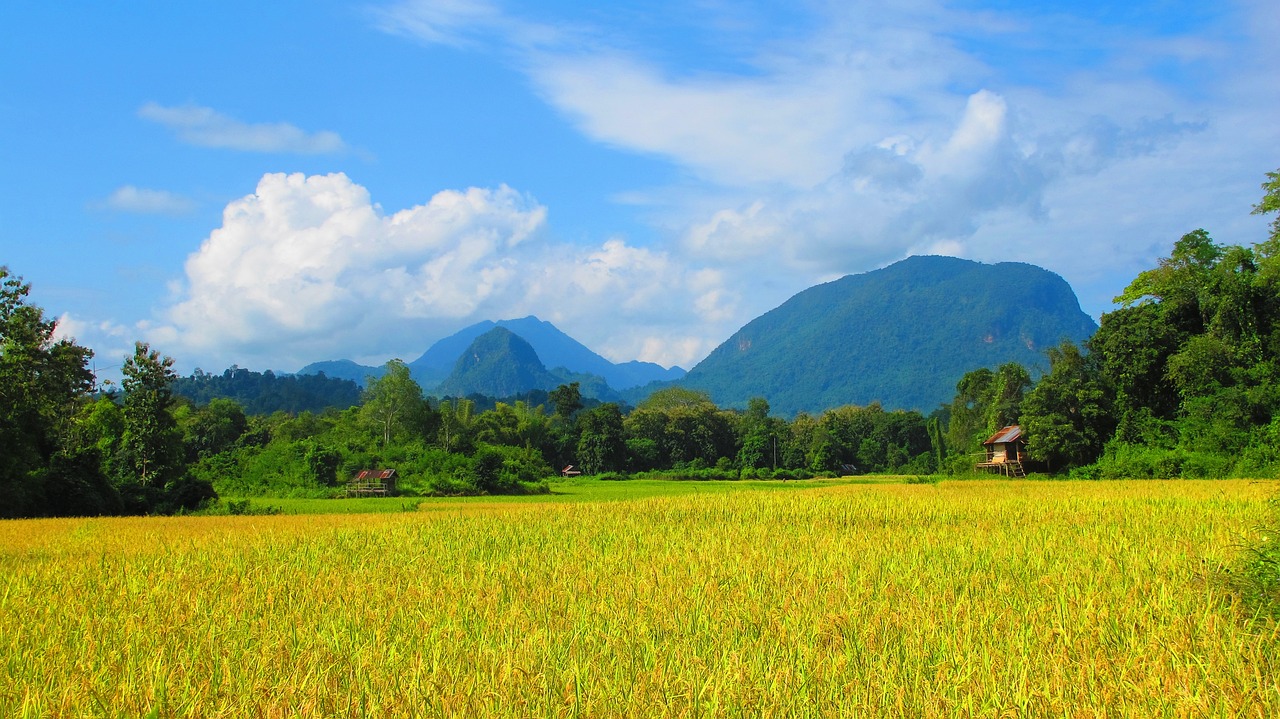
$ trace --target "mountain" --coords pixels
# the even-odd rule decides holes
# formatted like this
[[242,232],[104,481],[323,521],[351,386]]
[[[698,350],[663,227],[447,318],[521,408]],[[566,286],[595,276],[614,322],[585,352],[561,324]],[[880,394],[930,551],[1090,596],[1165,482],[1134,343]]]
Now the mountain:
[[850,276],[805,290],[742,328],[688,373],[679,385],[709,392],[720,406],[745,406],[749,397],[765,397],[775,412],[788,416],[800,411],[815,412],[845,404],[864,405],[877,401],[887,408],[917,409],[928,412],[953,398],[958,380],[969,370],[1015,361],[1036,372],[1048,369],[1043,350],[1065,339],[1082,342],[1098,327],[1080,308],[1073,290],[1060,276],[1038,267],[1021,263],[986,264],[949,257],[919,256],[868,273]]
[[[657,381],[674,381],[686,375],[680,366],[668,369],[654,363],[635,361],[615,364],[592,351],[548,322],[530,316],[521,319],[479,322],[436,342],[422,355],[408,364],[412,376],[425,390],[436,391],[438,386],[453,370],[457,361],[475,339],[497,327],[506,328],[519,336],[532,346],[545,367],[551,367],[553,374],[567,381],[579,381],[583,386],[583,393],[599,398],[618,397],[614,390],[638,387]],[[297,375],[313,375],[323,372],[327,377],[353,380],[363,386],[367,377],[382,377],[385,368],[365,366],[346,359],[312,363],[297,371]]]
[[479,394],[491,397],[511,397],[534,389],[551,390],[560,385],[561,380],[546,369],[532,345],[505,327],[494,327],[473,340],[456,360],[452,372],[434,389],[436,395],[461,397],[472,394]]
[[324,374],[326,377],[353,381],[363,388],[368,377],[379,378],[385,374],[385,368],[361,365],[352,360],[340,360],[322,361],[309,364],[300,369],[294,374],[299,375],[315,375]]
[[597,375],[605,380],[611,388],[617,390],[643,385],[656,380],[674,380],[683,376],[686,372],[678,367],[667,369],[653,363],[633,361],[617,365],[592,351],[548,322],[531,316],[520,319],[482,322],[468,327],[435,343],[421,356],[408,364],[412,375],[425,388],[432,388],[450,374],[458,359],[475,339],[497,327],[508,329],[531,345],[545,368],[564,368],[571,372]]

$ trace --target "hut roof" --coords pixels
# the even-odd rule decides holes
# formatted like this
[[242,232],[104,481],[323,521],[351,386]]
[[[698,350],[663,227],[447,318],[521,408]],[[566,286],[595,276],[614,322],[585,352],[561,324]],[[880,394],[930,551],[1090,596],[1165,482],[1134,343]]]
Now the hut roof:
[[1010,443],[1016,442],[1023,439],[1022,429],[1020,425],[1009,425],[999,430],[983,443],[983,445]]

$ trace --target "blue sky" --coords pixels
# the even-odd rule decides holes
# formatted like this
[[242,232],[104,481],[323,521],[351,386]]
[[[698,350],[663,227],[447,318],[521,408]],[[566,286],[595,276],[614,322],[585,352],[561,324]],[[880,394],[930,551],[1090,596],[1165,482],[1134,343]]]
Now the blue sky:
[[140,339],[177,358],[180,370],[244,367],[290,371],[317,359],[413,359],[435,340],[475,321],[538,315],[615,361],[640,359],[690,367],[739,327],[807,286],[923,253],[1039,264],[1064,276],[1096,318],[1137,272],[1152,265],[1185,232],[1204,226],[1222,243],[1260,242],[1266,222],[1249,214],[1266,172],[1280,168],[1280,7],[1270,0],[1223,3],[940,2],[856,3],[423,1],[397,2],[40,3],[20,1],[0,7],[0,262],[33,284],[33,298],[110,368]]

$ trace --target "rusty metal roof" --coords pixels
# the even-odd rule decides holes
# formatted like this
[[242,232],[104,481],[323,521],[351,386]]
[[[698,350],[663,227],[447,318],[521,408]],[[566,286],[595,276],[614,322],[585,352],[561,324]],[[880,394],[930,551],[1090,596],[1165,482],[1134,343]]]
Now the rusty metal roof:
[[395,476],[397,470],[391,469],[385,469],[381,470],[361,470],[357,475],[357,479],[363,480],[368,479],[389,479]]
[[1015,442],[1022,439],[1022,429],[1020,425],[1009,425],[999,430],[982,444],[986,445]]

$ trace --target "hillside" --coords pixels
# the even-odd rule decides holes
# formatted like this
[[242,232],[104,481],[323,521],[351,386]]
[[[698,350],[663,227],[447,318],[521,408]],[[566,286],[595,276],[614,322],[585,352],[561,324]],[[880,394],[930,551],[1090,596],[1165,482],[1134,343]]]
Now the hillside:
[[1060,276],[1035,266],[1021,263],[984,264],[952,257],[912,257],[880,270],[850,276],[805,290],[742,328],[688,373],[679,385],[707,391],[719,405],[744,406],[750,397],[765,397],[776,413],[816,412],[839,405],[879,402],[886,407],[930,411],[953,397],[956,383],[969,370],[1016,360],[1036,372],[1047,368],[1043,350],[1065,339],[1081,342],[1096,330],[1096,323],[1081,311],[1073,290]]
[[476,393],[491,397],[505,397],[517,395],[533,389],[552,390],[560,384],[560,379],[548,371],[531,345],[513,332],[503,327],[494,327],[472,341],[456,360],[453,370],[435,389],[434,395],[460,397]]

